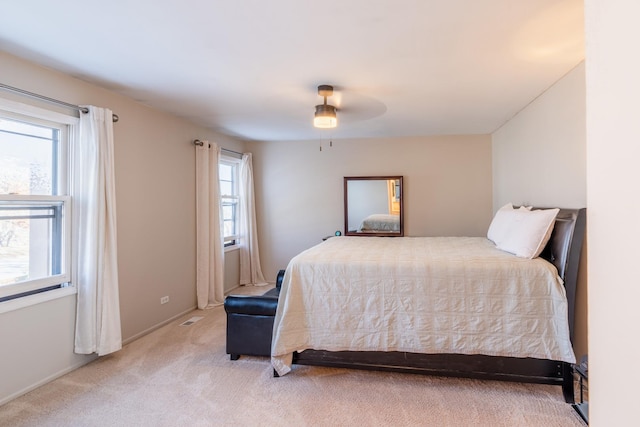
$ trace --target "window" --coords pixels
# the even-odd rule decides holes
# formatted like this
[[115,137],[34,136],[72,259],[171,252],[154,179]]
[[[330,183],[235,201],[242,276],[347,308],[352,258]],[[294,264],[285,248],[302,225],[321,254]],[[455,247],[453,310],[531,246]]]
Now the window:
[[239,192],[238,181],[240,160],[234,158],[223,156],[219,163],[219,180],[222,209],[222,217],[224,232],[224,244],[225,248],[235,247],[238,243],[239,199]]
[[67,286],[70,281],[70,201],[67,184],[67,156],[70,132],[75,118],[22,105],[0,102],[0,302]]

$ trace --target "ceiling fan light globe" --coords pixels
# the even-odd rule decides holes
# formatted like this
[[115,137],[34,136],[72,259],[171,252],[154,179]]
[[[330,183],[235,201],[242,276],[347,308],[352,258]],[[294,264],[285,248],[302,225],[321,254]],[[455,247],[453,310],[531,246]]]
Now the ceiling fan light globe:
[[316,105],[316,109],[314,119],[314,127],[319,128],[335,128],[337,125],[337,118],[336,111],[335,107],[327,104],[320,105]]
[[314,127],[319,128],[333,128],[337,127],[337,120],[336,118],[326,117],[315,117],[314,120]]

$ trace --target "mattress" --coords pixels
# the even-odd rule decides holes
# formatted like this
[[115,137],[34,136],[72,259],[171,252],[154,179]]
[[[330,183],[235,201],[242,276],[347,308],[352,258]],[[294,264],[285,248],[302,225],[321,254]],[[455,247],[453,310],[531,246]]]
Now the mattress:
[[290,372],[293,352],[308,349],[335,351],[395,351],[421,353],[450,353],[539,358],[574,363],[575,359],[569,336],[565,289],[555,267],[542,258],[524,259],[499,250],[488,239],[480,237],[371,237],[344,236],[332,238],[297,255],[288,265],[284,277],[274,324],[272,344],[272,365],[280,376]]

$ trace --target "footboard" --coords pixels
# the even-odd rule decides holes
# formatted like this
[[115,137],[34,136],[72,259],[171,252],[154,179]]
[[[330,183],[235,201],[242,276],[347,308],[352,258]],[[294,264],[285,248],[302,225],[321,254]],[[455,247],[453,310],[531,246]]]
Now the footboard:
[[566,402],[574,403],[572,365],[565,362],[528,358],[517,358],[480,355],[446,354],[424,354],[401,352],[351,352],[347,351],[335,352],[315,350],[307,350],[294,353],[293,363],[297,364],[370,370],[378,370],[455,377],[548,384],[562,386],[563,395]]

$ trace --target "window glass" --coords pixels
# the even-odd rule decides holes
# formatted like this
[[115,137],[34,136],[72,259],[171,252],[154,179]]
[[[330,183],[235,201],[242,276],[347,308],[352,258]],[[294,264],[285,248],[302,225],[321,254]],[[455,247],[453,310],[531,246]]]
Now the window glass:
[[56,159],[60,129],[25,123],[0,117],[0,179],[0,194],[19,194],[23,195],[34,194],[54,194],[56,173]]
[[220,192],[222,196],[233,196],[233,182],[231,181],[225,181],[221,180],[220,183]]
[[228,164],[225,162],[226,163],[221,163],[219,166],[219,174],[220,180],[221,182],[225,181],[229,182],[233,180],[233,171],[234,167],[232,164]]
[[223,203],[223,216],[224,234],[225,238],[237,235],[236,228],[236,223],[235,219],[236,215],[236,205],[233,203]]
[[23,204],[0,202],[0,257],[2,264],[0,271],[0,286],[8,284],[18,283],[62,273],[63,268],[62,257],[62,212],[63,202],[54,201],[46,203],[29,203]]

